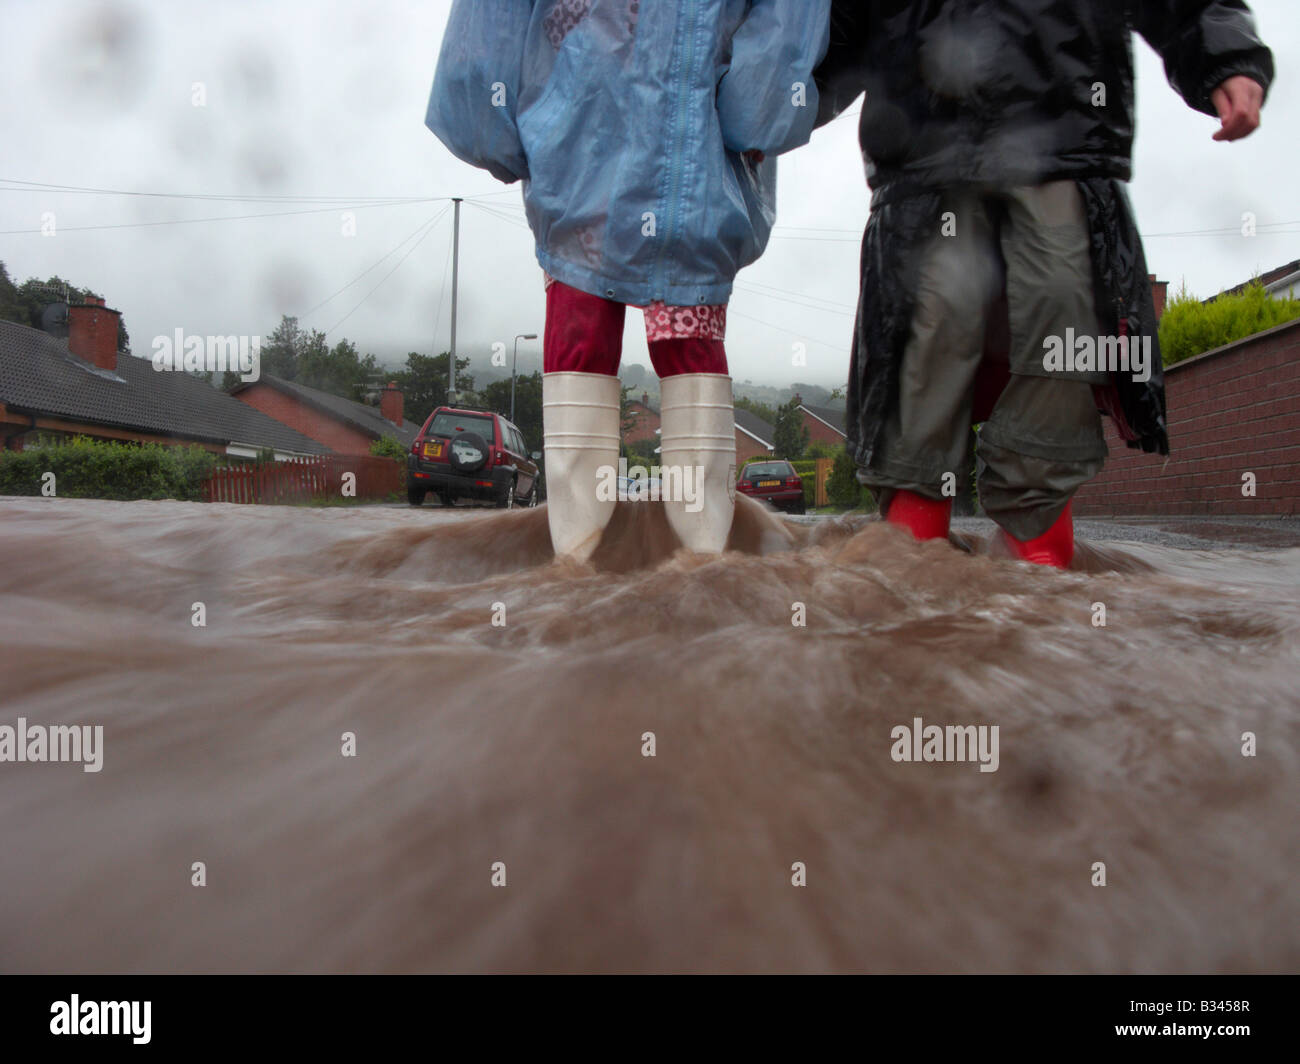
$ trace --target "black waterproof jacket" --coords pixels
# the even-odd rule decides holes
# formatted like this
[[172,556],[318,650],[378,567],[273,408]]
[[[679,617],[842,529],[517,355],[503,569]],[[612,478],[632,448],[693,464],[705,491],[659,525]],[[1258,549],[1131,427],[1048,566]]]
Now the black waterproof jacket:
[[[1211,92],[1228,77],[1247,74],[1268,90],[1274,71],[1271,53],[1258,38],[1248,6],[1239,0],[835,0],[830,48],[817,73],[822,123],[841,112],[866,91],[858,130],[873,198],[862,250],[862,288],[849,382],[849,445],[861,467],[869,465],[896,389],[897,375],[910,324],[920,252],[939,226],[939,194],[962,183],[1008,187],[1076,179],[1084,196],[1092,236],[1095,300],[1102,323],[1111,335],[1151,336],[1159,365],[1156,326],[1140,239],[1122,183],[1130,178],[1134,121],[1133,30],[1141,34],[1162,56],[1171,85],[1196,109],[1214,116]],[[1168,454],[1162,373],[1141,384],[1121,374],[1097,398],[1131,446]]]

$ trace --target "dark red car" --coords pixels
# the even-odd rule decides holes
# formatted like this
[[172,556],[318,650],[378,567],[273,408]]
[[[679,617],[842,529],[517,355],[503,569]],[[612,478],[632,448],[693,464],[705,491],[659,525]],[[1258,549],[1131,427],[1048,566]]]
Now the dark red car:
[[444,506],[451,506],[458,498],[489,500],[501,508],[536,505],[539,497],[539,452],[529,453],[521,432],[508,420],[492,412],[440,406],[430,415],[414,441],[408,456],[407,487],[410,505],[419,506],[430,491],[438,496]]
[[788,460],[772,460],[752,463],[744,467],[740,474],[737,486],[738,491],[753,498],[769,503],[778,509],[797,514],[806,513],[802,481]]

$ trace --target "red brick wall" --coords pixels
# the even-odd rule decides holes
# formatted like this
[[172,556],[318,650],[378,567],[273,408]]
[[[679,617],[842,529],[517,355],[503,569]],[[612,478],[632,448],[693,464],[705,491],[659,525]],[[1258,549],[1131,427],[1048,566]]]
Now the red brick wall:
[[263,382],[257,382],[236,393],[236,397],[275,419],[340,454],[368,454],[372,437],[324,414]]
[[[1075,512],[1081,516],[1118,515],[1294,515],[1300,512],[1300,322],[1294,322],[1166,368],[1171,454],[1169,459],[1128,449],[1105,418],[1111,454],[1102,473],[1076,495]],[[1243,496],[1243,474],[1256,474],[1255,497]]]
[[627,430],[624,434],[624,443],[631,443],[643,440],[656,438],[660,425],[660,416],[639,400],[631,400],[628,405],[628,418],[630,423]]
[[72,354],[103,369],[114,371],[117,363],[119,311],[104,306],[103,300],[91,297],[82,304],[70,304],[68,314],[68,346]]
[[809,430],[809,443],[819,442],[835,446],[844,446],[846,437],[822,421],[802,410],[803,425]]
[[737,464],[742,463],[748,459],[754,457],[767,455],[772,452],[748,434],[737,428],[735,432],[737,452]]

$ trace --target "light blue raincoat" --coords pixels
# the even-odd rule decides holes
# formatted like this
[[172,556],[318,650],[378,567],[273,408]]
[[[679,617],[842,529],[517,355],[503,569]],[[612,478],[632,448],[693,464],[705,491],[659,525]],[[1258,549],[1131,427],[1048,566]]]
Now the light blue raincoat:
[[[828,46],[830,0],[454,0],[439,59],[425,123],[455,155],[506,182],[520,180],[541,266],[553,277],[580,290],[639,307],[658,299],[671,305],[726,303],[737,271],[763,253],[775,218],[776,155],[808,142],[819,106],[812,72]],[[768,159],[756,165],[739,153],[760,150]]]

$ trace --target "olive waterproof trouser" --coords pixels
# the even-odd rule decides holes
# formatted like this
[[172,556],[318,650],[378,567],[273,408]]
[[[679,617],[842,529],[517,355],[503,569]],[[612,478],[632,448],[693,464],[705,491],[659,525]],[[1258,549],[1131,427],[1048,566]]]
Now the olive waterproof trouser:
[[875,459],[858,477],[878,495],[900,487],[937,500],[963,490],[975,380],[983,355],[989,310],[1005,286],[1010,319],[1010,379],[978,433],[976,484],[984,512],[1019,540],[1035,538],[1052,525],[1076,490],[1100,471],[1108,452],[1092,388],[1107,381],[1106,372],[1047,369],[1043,363],[1047,339],[1100,334],[1094,304],[1088,228],[1081,196],[1073,181],[1024,188],[954,190],[944,198],[942,229],[925,251],[911,331],[899,372],[898,401],[890,412]]

